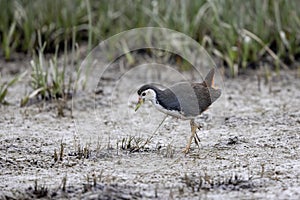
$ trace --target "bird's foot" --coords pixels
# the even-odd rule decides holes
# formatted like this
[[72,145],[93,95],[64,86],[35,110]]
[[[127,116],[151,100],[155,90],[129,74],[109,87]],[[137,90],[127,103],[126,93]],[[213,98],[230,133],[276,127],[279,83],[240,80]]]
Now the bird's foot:
[[188,154],[190,150],[190,147],[188,146],[182,150],[182,153]]
[[192,139],[196,136],[192,135],[189,140],[185,148],[184,148],[182,152],[186,154],[190,152],[190,146],[191,148]]

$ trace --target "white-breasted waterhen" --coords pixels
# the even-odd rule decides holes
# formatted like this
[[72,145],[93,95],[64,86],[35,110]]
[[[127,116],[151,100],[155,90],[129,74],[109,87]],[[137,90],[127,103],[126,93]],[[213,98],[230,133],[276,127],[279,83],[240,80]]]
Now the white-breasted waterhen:
[[189,152],[192,140],[196,135],[196,131],[199,126],[195,123],[194,119],[207,109],[211,104],[219,98],[221,94],[221,90],[214,88],[214,76],[215,72],[214,68],[209,71],[203,82],[199,83],[182,82],[175,84],[170,87],[166,89],[162,90],[153,85],[149,84],[142,86],[137,92],[139,96],[139,99],[135,109],[136,112],[142,104],[147,100],[151,101],[158,110],[171,116],[186,120],[190,120],[191,132],[191,136],[186,147],[183,151],[185,153]]

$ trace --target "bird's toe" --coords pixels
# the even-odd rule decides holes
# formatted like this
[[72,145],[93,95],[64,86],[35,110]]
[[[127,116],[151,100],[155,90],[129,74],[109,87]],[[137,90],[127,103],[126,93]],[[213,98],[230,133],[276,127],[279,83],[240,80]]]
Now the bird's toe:
[[183,149],[182,152],[183,153],[187,154],[188,152],[189,154],[190,148],[191,147],[187,147]]

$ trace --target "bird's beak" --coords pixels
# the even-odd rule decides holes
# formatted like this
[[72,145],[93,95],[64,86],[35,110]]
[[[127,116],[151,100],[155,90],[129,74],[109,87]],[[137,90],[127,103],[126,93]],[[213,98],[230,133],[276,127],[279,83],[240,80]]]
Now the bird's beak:
[[135,110],[136,112],[143,103],[144,103],[144,99],[140,97],[139,96],[138,104],[137,102]]

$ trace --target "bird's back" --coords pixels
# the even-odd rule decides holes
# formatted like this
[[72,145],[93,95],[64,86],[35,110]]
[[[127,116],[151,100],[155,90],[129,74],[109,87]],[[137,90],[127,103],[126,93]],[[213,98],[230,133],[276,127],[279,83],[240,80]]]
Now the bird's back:
[[182,82],[174,85],[169,88],[175,95],[180,106],[181,112],[185,117],[190,118],[195,117],[199,115],[204,111],[215,101],[219,98],[221,94],[221,90],[213,87],[214,72],[213,68],[207,75],[205,79],[202,83],[196,83]]

